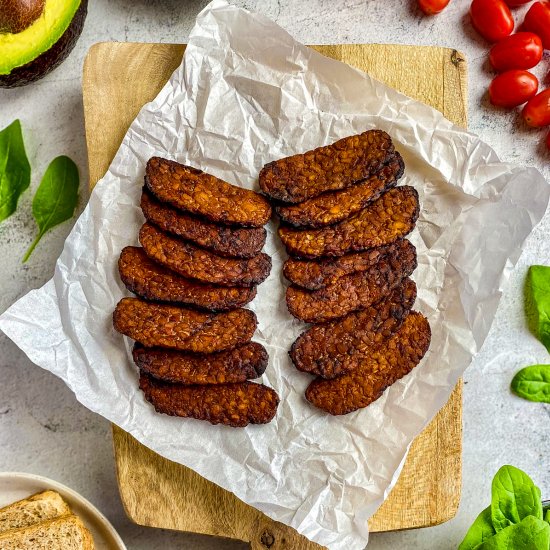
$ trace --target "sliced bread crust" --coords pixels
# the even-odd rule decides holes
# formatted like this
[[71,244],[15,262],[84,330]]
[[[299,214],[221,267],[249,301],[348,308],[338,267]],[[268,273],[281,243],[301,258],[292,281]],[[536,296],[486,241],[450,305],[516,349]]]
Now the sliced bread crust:
[[25,528],[13,529],[0,534],[0,550],[94,550],[93,538],[79,517],[70,514],[35,524]]
[[24,528],[36,523],[56,518],[64,515],[71,514],[71,510],[67,504],[57,492],[48,490],[18,501],[0,509],[0,533],[13,529]]

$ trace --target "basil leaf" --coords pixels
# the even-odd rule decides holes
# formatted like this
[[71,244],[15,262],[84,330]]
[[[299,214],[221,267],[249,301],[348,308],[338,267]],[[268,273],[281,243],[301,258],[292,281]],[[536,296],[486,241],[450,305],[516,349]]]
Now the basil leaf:
[[523,398],[535,402],[539,402],[550,403],[550,365],[533,365],[522,369],[515,375],[511,383],[511,388],[514,393]]
[[528,516],[533,516],[538,519],[542,520],[542,512],[541,493],[527,474],[512,466],[504,466],[499,469],[492,482],[492,491],[491,514],[493,527],[497,533],[510,525],[519,523]]
[[550,266],[534,265],[529,268],[526,284],[526,311],[530,328],[550,352]]
[[500,531],[494,536],[477,547],[476,550],[549,550],[550,546],[550,526],[543,521],[532,516],[528,516],[519,523],[512,525]]
[[0,222],[4,220],[14,213],[17,207],[18,200],[20,196],[29,186],[31,177],[31,168],[25,150],[20,121],[16,120],[0,132]]
[[33,215],[40,231],[25,255],[23,262],[26,262],[43,235],[49,230],[72,217],[78,201],[79,174],[76,164],[69,158],[65,156],[59,156],[50,163],[34,196],[32,207]]
[[468,531],[464,539],[457,549],[460,550],[475,550],[481,543],[495,535],[495,531],[492,524],[491,513],[491,507],[489,506],[480,513]]
[[549,525],[550,523],[550,508],[546,510],[545,516],[545,520]]

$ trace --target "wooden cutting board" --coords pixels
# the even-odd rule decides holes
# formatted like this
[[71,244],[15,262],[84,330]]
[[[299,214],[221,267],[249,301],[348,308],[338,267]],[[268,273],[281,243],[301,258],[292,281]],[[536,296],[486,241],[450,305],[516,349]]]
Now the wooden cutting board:
[[[141,444],[121,429],[113,427],[114,448],[120,493],[128,518],[142,525],[213,535],[250,542],[253,550],[312,550],[321,548],[287,526],[273,521],[191,470],[161,457]],[[104,175],[128,128],[142,106],[154,98],[181,61],[185,47],[181,45],[102,43],[91,47],[84,64],[83,92],[91,187]],[[448,520],[454,516],[459,505],[461,486],[462,386],[460,381],[446,405],[422,434],[414,441],[397,485],[369,523],[371,531],[375,532],[431,526]],[[323,54],[345,62],[367,72],[392,87],[441,111],[448,118],[465,128],[467,121],[466,63],[461,53],[446,48],[387,45],[337,45],[313,47]]]

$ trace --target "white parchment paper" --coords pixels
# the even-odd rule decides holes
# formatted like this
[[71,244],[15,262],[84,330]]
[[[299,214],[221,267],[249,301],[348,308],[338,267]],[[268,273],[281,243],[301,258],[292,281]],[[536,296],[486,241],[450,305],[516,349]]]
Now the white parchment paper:
[[[334,550],[363,548],[368,539],[367,522],[393,486],[411,441],[445,403],[456,382],[483,343],[492,322],[505,283],[521,252],[524,241],[546,211],[550,188],[537,171],[501,163],[492,149],[474,136],[454,126],[437,111],[404,96],[344,64],[326,58],[300,44],[268,19],[215,0],[199,15],[181,66],[153,102],[145,106],[130,128],[107,174],[97,185],[65,245],[51,281],[17,301],[0,319],[0,328],[23,349],[33,362],[62,378],[82,404],[120,426],[157,453],[192,468],[278,521],[289,524],[311,539]],[[117,301],[127,293],[118,278],[116,264],[121,248],[135,243],[143,218],[138,205],[146,160],[156,154],[196,166],[243,187],[256,188],[259,169],[268,161],[326,144],[345,136],[376,127],[389,131],[408,165],[402,183],[414,186],[421,193],[422,213],[411,239],[418,249],[419,265],[415,275],[419,290],[417,308],[429,317],[433,332],[431,348],[421,365],[367,409],[341,417],[329,417],[310,406],[302,395],[311,378],[293,369],[286,352],[305,326],[290,317],[284,303],[285,282],[280,272],[285,254],[271,224],[265,250],[273,257],[273,270],[251,306],[260,318],[255,339],[267,347],[271,360],[262,381],[276,389],[282,400],[274,422],[239,430],[156,414],[137,388],[137,374],[128,354],[130,343],[113,330],[111,315]]]

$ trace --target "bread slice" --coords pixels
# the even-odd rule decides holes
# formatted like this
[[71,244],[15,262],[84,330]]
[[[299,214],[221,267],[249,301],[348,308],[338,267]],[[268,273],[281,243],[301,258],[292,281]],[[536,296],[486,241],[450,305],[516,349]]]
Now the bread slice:
[[53,519],[60,516],[71,514],[71,511],[69,507],[58,493],[50,490],[48,490],[31,496],[0,509],[0,533],[13,529],[23,528],[42,521]]
[[78,516],[70,514],[35,524],[25,528],[15,529],[0,534],[0,550],[94,550],[93,538]]

